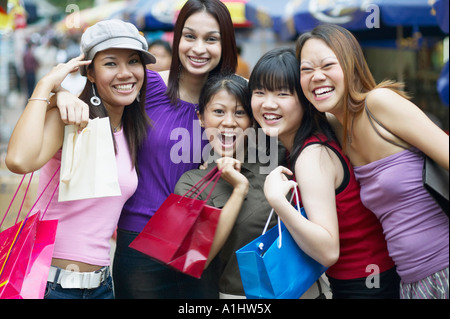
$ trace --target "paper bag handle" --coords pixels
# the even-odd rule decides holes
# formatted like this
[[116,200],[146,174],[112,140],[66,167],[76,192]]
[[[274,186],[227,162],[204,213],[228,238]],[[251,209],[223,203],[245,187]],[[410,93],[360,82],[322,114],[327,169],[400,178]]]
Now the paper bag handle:
[[68,148],[68,153],[66,153],[65,160],[64,171],[61,172],[61,178],[60,180],[66,184],[70,181],[75,171],[79,164],[81,156],[79,149],[80,149],[83,138],[85,134],[91,130],[86,126],[78,135],[78,138],[77,138],[74,146],[74,140],[77,134],[76,132],[69,133],[67,140],[68,144],[64,146]]
[[[278,229],[279,233],[278,242],[277,244],[279,249],[282,245],[282,235],[280,218],[278,215]],[[272,209],[270,213],[262,233],[263,236],[266,232],[270,223],[270,221],[274,212],[274,209]],[[299,197],[297,189],[297,187],[296,185],[293,189],[293,191],[290,200],[290,202],[291,204],[294,197],[295,194],[297,201],[298,204],[299,202]],[[299,205],[297,205],[297,209],[300,214],[301,212]],[[263,247],[261,247],[262,243],[260,243],[260,247],[259,247],[262,251]]]
[[[220,178],[222,172],[222,168],[220,171],[217,167],[214,167],[213,169],[202,178],[186,192],[182,197],[186,197],[190,198],[194,195],[195,191],[198,191],[197,195],[193,199],[197,199],[201,193],[205,190],[212,181],[215,181],[213,186],[204,202],[208,201],[217,183]],[[201,190],[200,187],[204,187]]]
[[[24,219],[28,218],[31,212],[46,190],[60,169],[60,167],[58,167],[51,177],[39,196],[36,200]],[[27,174],[24,174],[19,184],[7,209],[1,222],[0,223],[0,228],[5,220],[14,201]],[[31,183],[32,177],[33,179],[34,172],[32,172],[28,181],[27,187],[23,197],[22,202],[17,215],[15,222],[17,224],[25,199]],[[48,202],[45,210],[43,214],[41,215],[40,220],[42,220],[44,216],[47,211],[53,197],[55,193],[58,188],[58,184],[56,184],[55,188]]]

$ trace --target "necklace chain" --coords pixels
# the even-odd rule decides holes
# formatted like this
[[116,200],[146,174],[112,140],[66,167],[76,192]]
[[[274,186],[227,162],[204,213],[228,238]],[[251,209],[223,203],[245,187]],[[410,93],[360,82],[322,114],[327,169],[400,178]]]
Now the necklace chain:
[[116,133],[119,129],[121,126],[122,122],[120,121],[118,125],[115,127],[113,127],[113,132]]

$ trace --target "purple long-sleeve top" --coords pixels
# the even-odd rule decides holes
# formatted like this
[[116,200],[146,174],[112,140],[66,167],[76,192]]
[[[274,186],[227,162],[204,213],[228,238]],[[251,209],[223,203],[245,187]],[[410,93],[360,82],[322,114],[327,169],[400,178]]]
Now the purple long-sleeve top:
[[202,160],[202,148],[209,142],[201,137],[204,130],[200,127],[196,113],[196,105],[183,101],[176,107],[170,103],[169,99],[165,94],[167,86],[159,74],[152,71],[147,71],[146,111],[152,122],[152,126],[148,128],[147,137],[138,154],[138,163],[139,167],[138,186],[136,192],[125,204],[118,224],[119,229],[138,232],[142,230],[150,218],[174,189],[178,180],[184,172],[198,167]]

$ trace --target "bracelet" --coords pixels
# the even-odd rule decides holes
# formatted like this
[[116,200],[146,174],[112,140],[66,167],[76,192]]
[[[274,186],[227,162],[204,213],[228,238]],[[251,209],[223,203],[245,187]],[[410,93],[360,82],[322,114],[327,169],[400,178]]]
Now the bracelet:
[[49,106],[50,104],[50,102],[48,98],[29,98],[28,101],[34,101],[32,100],[41,101],[46,101]]

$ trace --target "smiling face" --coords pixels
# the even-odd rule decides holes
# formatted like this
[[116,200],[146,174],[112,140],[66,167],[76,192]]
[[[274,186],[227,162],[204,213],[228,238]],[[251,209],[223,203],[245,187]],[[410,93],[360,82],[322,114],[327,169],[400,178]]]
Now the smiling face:
[[265,89],[256,89],[252,91],[251,104],[254,117],[264,131],[265,134],[271,136],[277,136],[279,139],[288,150],[292,149],[293,142],[296,134],[301,125],[304,113],[303,109],[299,100],[298,95],[287,90],[280,90],[272,91]]
[[144,68],[139,55],[137,51],[126,49],[110,49],[96,53],[94,59],[94,63],[93,68],[88,69],[88,79],[97,86],[97,94],[101,99],[108,111],[114,107],[121,107],[132,104],[138,95],[142,87],[144,80]]
[[308,100],[321,112],[329,112],[338,115],[342,110],[339,109],[345,92],[344,78],[344,74],[340,64],[336,56],[329,46],[323,40],[317,39],[308,39],[305,43],[302,49],[300,62],[301,78],[301,86],[304,93]]
[[208,73],[216,67],[220,62],[222,50],[221,41],[221,31],[218,23],[213,16],[203,11],[192,15],[185,21],[178,49],[180,61],[183,66],[185,71],[193,75],[203,75]]
[[213,95],[205,107],[203,114],[198,115],[201,122],[202,122],[211,145],[217,155],[236,158],[236,151],[244,149],[245,136],[244,131],[253,125],[251,119],[245,110],[241,102],[237,100],[235,96],[231,94],[225,89],[220,89],[217,93]]

